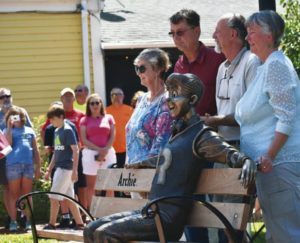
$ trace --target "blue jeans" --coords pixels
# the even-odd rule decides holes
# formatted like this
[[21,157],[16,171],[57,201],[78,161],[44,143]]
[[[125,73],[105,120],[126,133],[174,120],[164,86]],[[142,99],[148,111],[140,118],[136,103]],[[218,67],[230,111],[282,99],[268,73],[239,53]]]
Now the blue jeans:
[[26,164],[23,163],[19,164],[14,164],[10,165],[6,164],[6,176],[8,181],[10,181],[18,179],[25,177],[31,179],[33,179],[34,171],[34,167],[32,163],[30,164]]
[[288,162],[273,166],[272,171],[265,173],[257,172],[256,183],[257,192],[261,207],[263,211],[263,215],[266,227],[268,233],[266,238],[268,243],[279,243],[284,242],[295,243],[299,243],[300,235],[300,162]]

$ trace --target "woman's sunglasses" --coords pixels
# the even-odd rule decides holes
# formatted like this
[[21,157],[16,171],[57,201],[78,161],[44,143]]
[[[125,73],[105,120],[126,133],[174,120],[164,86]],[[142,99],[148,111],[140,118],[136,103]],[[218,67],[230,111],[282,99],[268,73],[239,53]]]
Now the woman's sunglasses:
[[146,67],[143,65],[139,66],[135,65],[134,68],[135,66],[135,72],[138,74],[144,73],[146,71]]
[[91,107],[92,106],[97,105],[97,106],[101,103],[98,101],[94,101],[96,102],[90,102]]

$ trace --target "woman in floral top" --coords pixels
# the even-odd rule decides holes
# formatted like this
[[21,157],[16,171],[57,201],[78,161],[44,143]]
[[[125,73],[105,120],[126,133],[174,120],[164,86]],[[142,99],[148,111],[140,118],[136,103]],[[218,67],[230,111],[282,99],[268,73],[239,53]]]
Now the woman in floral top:
[[139,100],[135,109],[126,127],[127,162],[129,164],[144,160],[159,154],[161,149],[166,143],[170,135],[170,127],[172,119],[170,115],[166,102],[166,95],[163,77],[170,66],[170,62],[167,53],[159,49],[144,49],[137,57],[134,62],[135,70],[141,81],[141,84],[147,88],[148,92],[143,95]]

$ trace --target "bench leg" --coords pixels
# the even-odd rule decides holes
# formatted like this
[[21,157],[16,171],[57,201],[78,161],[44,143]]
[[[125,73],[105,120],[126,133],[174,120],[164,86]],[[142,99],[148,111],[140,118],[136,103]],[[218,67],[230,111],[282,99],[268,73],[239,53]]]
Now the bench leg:
[[37,233],[35,220],[32,207],[31,208],[30,197],[26,197],[26,202],[30,212],[30,216],[31,228],[32,232],[33,240],[34,243],[38,243],[38,237]]
[[[155,217],[155,221],[159,237],[160,243],[166,243],[166,237],[165,237],[163,225],[161,220],[160,215],[159,213],[156,213]],[[158,211],[159,210],[158,205],[154,204],[151,207],[154,212]]]

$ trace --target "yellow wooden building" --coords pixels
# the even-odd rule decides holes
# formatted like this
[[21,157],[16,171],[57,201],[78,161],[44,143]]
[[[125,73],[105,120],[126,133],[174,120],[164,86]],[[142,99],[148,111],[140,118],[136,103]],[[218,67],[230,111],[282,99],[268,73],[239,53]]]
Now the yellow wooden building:
[[[59,93],[61,89],[68,87],[75,88],[76,84],[84,83],[90,88],[91,92],[97,92],[105,98],[104,70],[101,65],[100,37],[97,32],[99,25],[95,13],[99,13],[99,1],[78,1],[73,0],[61,1],[51,0],[53,1],[30,1],[0,0],[0,87],[4,87],[9,88],[12,92],[14,104],[24,107],[28,112],[32,118],[38,115],[45,114],[51,102],[60,99]],[[94,73],[94,65],[97,66]]]

